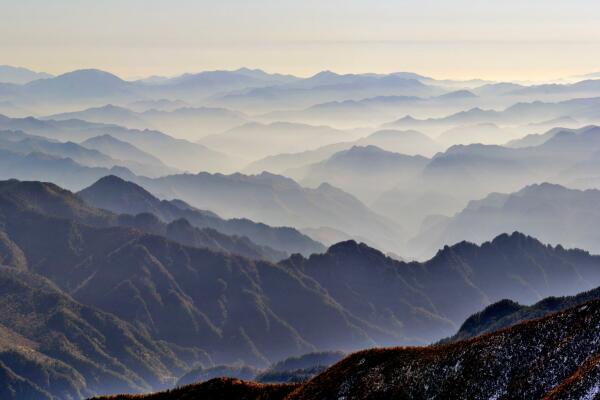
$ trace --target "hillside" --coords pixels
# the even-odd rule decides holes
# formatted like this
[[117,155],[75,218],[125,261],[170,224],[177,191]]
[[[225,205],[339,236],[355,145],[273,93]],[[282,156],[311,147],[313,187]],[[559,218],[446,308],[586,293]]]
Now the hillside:
[[201,359],[192,351],[172,348],[166,343],[154,340],[146,331],[110,314],[79,303],[45,279],[26,271],[18,271],[8,266],[1,266],[0,271],[0,286],[2,293],[0,304],[0,330],[2,334],[0,341],[0,365],[7,380],[2,379],[3,399],[21,400],[30,396],[35,399],[80,398],[102,393],[127,392],[142,392],[172,385],[176,376],[190,366],[186,363]]
[[[71,193],[53,185],[36,182],[7,181],[0,184],[0,259],[2,263],[39,279],[49,279],[58,296],[70,296],[75,303],[129,324],[140,331],[148,345],[158,343],[173,356],[159,358],[165,367],[160,379],[137,364],[126,364],[135,386],[100,387],[88,382],[75,386],[93,393],[134,392],[145,387],[155,390],[186,365],[197,362],[205,368],[241,361],[249,365],[264,367],[290,356],[328,350],[354,351],[366,347],[406,344],[426,344],[454,333],[459,323],[488,304],[509,297],[524,303],[532,303],[548,296],[572,294],[600,285],[600,259],[582,251],[548,246],[522,234],[502,235],[480,246],[464,242],[440,250],[435,257],[424,263],[399,262],[368,246],[351,241],[336,244],[323,253],[306,258],[297,254],[277,264],[199,247],[198,243],[184,243],[195,236],[189,233],[182,237],[159,230],[165,224],[150,214],[139,214],[134,230],[124,223],[123,217],[92,207]],[[16,329],[15,320],[28,321],[26,310],[18,311],[17,303],[27,297],[4,297],[5,325],[11,331]],[[80,363],[67,358],[59,360],[82,375]],[[54,358],[61,347],[49,342],[47,355]],[[20,373],[11,367],[11,382],[18,382]],[[36,330],[10,332],[25,337]],[[91,354],[90,361],[97,362],[99,356]],[[44,367],[38,363],[31,374]],[[92,333],[82,326],[84,336]],[[170,224],[186,226],[180,220]],[[51,390],[59,390],[57,384],[51,384]],[[126,351],[115,349],[121,357]],[[39,390],[31,384],[27,390]]]
[[362,202],[350,194],[329,184],[324,183],[315,188],[303,187],[295,181],[285,177],[264,172],[258,175],[246,175],[238,173],[229,175],[204,173],[194,174],[181,174],[153,179],[147,179],[140,177],[127,179],[164,198],[175,198],[180,199],[197,208],[212,211],[225,218],[244,218],[274,226],[288,226],[300,229],[308,227],[331,227],[358,239],[364,237],[381,248],[398,252],[405,238],[401,227],[382,216],[375,213]]
[[[0,182],[0,194],[6,202],[5,207],[15,208],[20,211],[33,207],[39,214],[71,219],[77,222],[105,228],[114,226],[134,228],[142,232],[164,236],[178,243],[196,247],[208,248],[217,251],[236,254],[256,259],[267,259],[273,261],[277,261],[287,257],[287,253],[256,244],[246,237],[229,236],[208,228],[199,229],[194,227],[186,220],[181,217],[172,220],[168,223],[162,221],[154,215],[147,212],[143,212],[132,215],[118,215],[91,207],[73,194],[54,185],[35,182],[21,182],[13,180]],[[14,204],[15,200],[21,201],[20,205]]]
[[[4,183],[0,198],[0,218],[6,239],[6,259],[18,261],[25,257],[29,271],[49,278],[62,290],[71,294],[76,300],[114,314],[143,328],[155,338],[208,352],[215,363],[226,363],[241,360],[249,364],[264,365],[288,356],[336,346],[361,347],[392,336],[381,328],[359,320],[330,297],[324,289],[304,277],[295,275],[282,266],[225,253],[181,245],[160,236],[120,226],[106,226],[104,221],[112,216],[88,206],[76,197],[52,185],[12,182]],[[324,330],[331,332],[327,338],[319,334]]]
[[181,201],[173,200],[169,201],[160,200],[141,187],[131,182],[125,181],[115,176],[107,176],[99,180],[91,186],[79,192],[78,195],[91,205],[120,214],[130,214],[151,213],[168,223],[181,218],[185,219],[198,228],[210,228],[227,235],[235,235],[245,237],[260,245],[270,247],[289,254],[298,253],[306,255],[324,251],[325,247],[292,228],[282,227],[273,227],[246,219],[222,219],[212,212],[196,209]]
[[440,246],[462,240],[467,240],[479,243],[503,232],[519,231],[529,234],[549,243],[572,247],[584,248],[596,253],[600,250],[598,243],[599,238],[595,227],[600,221],[597,205],[600,200],[600,191],[594,189],[582,190],[569,189],[562,186],[545,183],[537,185],[530,185],[516,192],[507,194],[493,193],[480,200],[472,201],[461,211],[452,217],[430,227],[409,242],[417,254],[429,256],[435,253]]
[[590,291],[581,293],[574,296],[560,297],[550,297],[529,306],[522,305],[510,300],[502,300],[487,307],[483,310],[471,316],[465,321],[456,334],[443,341],[456,341],[466,339],[486,333],[496,331],[526,320],[530,320],[542,317],[552,313],[583,304],[591,300],[600,299],[600,287]]
[[437,397],[444,398],[465,398],[478,399],[503,398],[540,399],[550,395],[555,387],[563,393],[559,398],[571,397],[575,389],[589,394],[591,399],[597,391],[597,382],[591,379],[572,386],[574,375],[581,374],[580,368],[589,369],[588,361],[597,368],[598,341],[596,328],[600,322],[600,301],[597,300],[542,319],[523,323],[508,329],[467,341],[425,348],[407,348],[368,350],[352,355],[293,392],[287,399],[318,400],[337,399],[341,396],[351,399],[371,399],[394,398],[400,399]]

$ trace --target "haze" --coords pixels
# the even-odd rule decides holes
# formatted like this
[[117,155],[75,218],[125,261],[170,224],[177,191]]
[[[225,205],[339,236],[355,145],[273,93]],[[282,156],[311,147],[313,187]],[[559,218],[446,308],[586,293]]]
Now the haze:
[[262,400],[499,399],[600,399],[600,29],[600,2],[587,0],[403,0],[232,0],[210,1],[103,0],[16,0],[1,6],[0,41],[0,400],[231,399]]
[[362,0],[252,1],[127,1],[108,0],[101,2],[64,0],[51,1],[27,0],[3,2],[3,22],[0,26],[0,64],[20,65],[32,69],[56,74],[75,69],[92,67],[108,70],[127,79],[153,74],[170,75],[201,70],[230,69],[246,66],[307,76],[324,69],[345,73],[356,72],[388,72],[408,69],[440,78],[473,78],[516,80],[547,80],[600,70],[600,34],[598,30],[600,3],[590,0],[564,1],[560,0],[502,1],[477,0],[427,1],[366,1]]

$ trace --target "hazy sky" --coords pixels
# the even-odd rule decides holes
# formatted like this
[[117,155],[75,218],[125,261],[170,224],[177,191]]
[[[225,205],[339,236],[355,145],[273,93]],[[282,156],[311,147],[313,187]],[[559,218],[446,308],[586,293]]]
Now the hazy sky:
[[126,78],[155,74],[169,75],[211,69],[230,69],[245,66],[280,72],[308,75],[326,69],[342,72],[368,72],[415,71],[438,77],[471,77],[538,80],[600,71],[600,1],[595,0],[224,0],[0,0],[0,64],[18,65],[54,73],[87,67],[106,69]]

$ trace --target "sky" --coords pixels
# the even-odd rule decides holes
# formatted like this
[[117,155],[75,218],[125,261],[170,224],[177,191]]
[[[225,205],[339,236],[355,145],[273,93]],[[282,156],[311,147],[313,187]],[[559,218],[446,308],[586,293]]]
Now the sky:
[[0,0],[0,64],[20,66],[56,74],[80,68],[100,68],[126,78],[244,67],[307,76],[322,70],[331,70],[342,73],[412,71],[439,78],[473,78],[539,81],[600,71],[600,0],[249,0],[93,0]]

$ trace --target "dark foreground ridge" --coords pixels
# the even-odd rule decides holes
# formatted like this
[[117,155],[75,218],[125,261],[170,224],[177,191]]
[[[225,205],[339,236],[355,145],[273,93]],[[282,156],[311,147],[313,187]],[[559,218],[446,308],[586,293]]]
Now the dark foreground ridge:
[[133,395],[120,395],[97,398],[96,400],[128,400],[132,399],[157,400],[170,400],[174,399],[183,400],[275,400],[282,400],[297,387],[294,385],[266,385],[243,381],[231,378],[216,378],[200,384],[193,384],[168,391],[145,396]]

